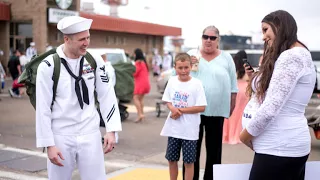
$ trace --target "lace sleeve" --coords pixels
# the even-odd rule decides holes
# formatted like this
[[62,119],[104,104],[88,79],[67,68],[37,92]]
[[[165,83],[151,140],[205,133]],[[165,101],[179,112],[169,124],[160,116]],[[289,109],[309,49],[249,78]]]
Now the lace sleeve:
[[280,110],[285,103],[292,92],[298,80],[304,72],[303,71],[304,64],[302,58],[296,54],[290,53],[290,50],[281,54],[276,62],[272,77],[267,91],[266,96],[263,102],[257,111],[255,117],[247,124],[246,128],[249,133],[253,136],[257,136],[264,131],[267,126],[278,114]]

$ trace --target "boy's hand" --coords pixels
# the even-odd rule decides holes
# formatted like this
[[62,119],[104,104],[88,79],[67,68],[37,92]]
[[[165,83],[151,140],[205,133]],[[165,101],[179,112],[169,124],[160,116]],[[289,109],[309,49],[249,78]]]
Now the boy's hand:
[[171,111],[171,117],[170,115],[171,118],[176,120],[177,119],[183,114],[178,110],[180,109],[177,108],[172,108]]

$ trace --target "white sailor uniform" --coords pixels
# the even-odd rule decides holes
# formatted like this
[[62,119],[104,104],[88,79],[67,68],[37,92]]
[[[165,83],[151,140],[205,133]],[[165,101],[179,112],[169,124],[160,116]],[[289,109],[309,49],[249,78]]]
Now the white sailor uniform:
[[[37,147],[41,147],[56,146],[61,152],[65,160],[61,160],[63,167],[56,166],[48,160],[48,175],[50,180],[70,180],[73,170],[77,166],[82,179],[89,180],[106,180],[103,149],[102,150],[101,135],[99,129],[100,118],[95,106],[94,90],[96,90],[98,99],[100,103],[100,110],[106,125],[106,132],[121,131],[121,121],[113,85],[105,79],[108,77],[103,69],[104,63],[101,57],[92,54],[97,63],[97,67],[95,71],[85,59],[84,61],[82,75],[88,89],[89,100],[89,104],[83,104],[83,110],[80,106],[75,91],[75,80],[67,71],[65,67],[61,64],[60,76],[57,88],[56,98],[51,110],[53,90],[53,74],[54,64],[52,55],[48,56],[38,67],[36,94],[37,98],[36,103],[36,135]],[[65,59],[70,69],[75,75],[79,76],[80,59],[73,59],[67,58],[63,52],[64,44],[57,48],[58,57]]]

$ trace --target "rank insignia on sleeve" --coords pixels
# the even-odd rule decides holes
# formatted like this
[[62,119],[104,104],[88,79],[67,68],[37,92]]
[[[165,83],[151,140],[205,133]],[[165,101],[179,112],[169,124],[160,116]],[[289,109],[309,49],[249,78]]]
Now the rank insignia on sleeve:
[[108,83],[109,82],[109,78],[107,73],[106,75],[100,75],[102,82]]
[[48,65],[49,68],[51,65],[47,60],[45,60],[41,61],[44,62]]
[[105,66],[104,64],[101,68],[100,66],[100,70],[102,70],[105,75]]

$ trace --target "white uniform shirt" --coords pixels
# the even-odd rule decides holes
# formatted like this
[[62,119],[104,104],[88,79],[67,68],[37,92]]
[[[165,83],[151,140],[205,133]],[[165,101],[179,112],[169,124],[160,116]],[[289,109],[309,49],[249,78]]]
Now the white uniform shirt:
[[4,77],[6,75],[5,71],[2,66],[1,61],[0,64],[0,82],[3,82],[5,80]]
[[[306,107],[312,95],[316,78],[316,74],[310,52],[304,48],[296,47],[282,52],[276,62],[270,83],[264,100],[261,105],[255,105],[257,108],[255,113],[247,123],[246,128],[249,133],[254,136],[252,141],[254,151],[258,153],[287,157],[301,157],[310,153],[310,147],[311,143],[310,134],[306,119],[304,115]],[[254,99],[248,103],[244,113],[246,110]]]
[[171,69],[172,65],[172,56],[168,54],[166,55],[164,55],[163,60],[163,70],[165,71],[169,69]]
[[[106,132],[121,131],[121,123],[120,116],[114,89],[111,83],[106,81],[106,72],[102,70],[104,63],[101,57],[92,54],[97,64],[95,74],[89,63],[85,59],[83,67],[83,72],[82,76],[88,88],[89,98],[90,103],[88,105],[84,103],[83,109],[81,109],[75,92],[75,80],[67,71],[65,67],[61,64],[60,76],[57,88],[56,98],[51,110],[51,106],[53,94],[53,79],[52,81],[54,66],[53,55],[48,56],[39,66],[37,71],[36,102],[36,131],[37,147],[41,147],[54,146],[55,144],[53,135],[83,135],[97,131],[99,131],[99,126],[100,118],[95,106],[94,91],[96,88],[101,113],[106,125]],[[57,52],[60,57],[65,59],[72,72],[78,77],[81,56],[79,59],[71,59],[66,57],[62,50],[64,46],[63,44],[57,48]]]
[[35,47],[31,47],[31,46],[27,48],[26,52],[26,56],[29,61],[30,61],[33,56],[36,55],[37,55],[37,51]]
[[26,55],[21,55],[19,58],[20,64],[21,66],[25,66],[29,61],[29,59],[27,59]]
[[111,62],[107,61],[106,63],[105,61],[106,70],[110,79],[112,82],[112,83],[114,87],[116,83],[116,79],[115,70],[112,65]]
[[[207,104],[205,95],[203,87],[201,81],[195,78],[190,78],[192,79],[186,82],[181,82],[178,78],[178,76],[172,76],[169,80],[163,96],[162,100],[167,102],[171,102],[174,107],[180,108],[198,106],[206,106]],[[198,140],[199,136],[200,113],[190,114],[182,114],[179,118],[175,120],[170,118],[172,112],[170,112],[165,123],[161,133],[162,136],[167,136],[181,139],[190,140]]]

